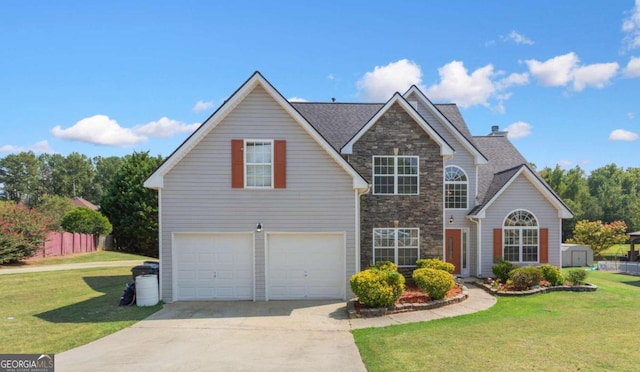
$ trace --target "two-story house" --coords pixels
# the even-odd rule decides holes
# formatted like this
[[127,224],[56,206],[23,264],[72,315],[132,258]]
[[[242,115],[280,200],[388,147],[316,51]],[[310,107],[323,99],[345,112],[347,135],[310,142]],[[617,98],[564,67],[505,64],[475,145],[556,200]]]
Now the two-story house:
[[201,300],[342,299],[351,296],[348,277],[378,261],[389,260],[398,264],[403,273],[410,274],[417,259],[439,257],[455,264],[457,276],[490,276],[492,263],[501,256],[522,265],[548,263],[561,266],[560,240],[561,220],[572,216],[570,211],[496,127],[488,136],[473,137],[455,104],[435,105],[416,87],[394,95],[385,103],[290,103],[257,71],[219,108],[148,178],[144,185],[159,191],[161,283],[161,297],[164,301]]

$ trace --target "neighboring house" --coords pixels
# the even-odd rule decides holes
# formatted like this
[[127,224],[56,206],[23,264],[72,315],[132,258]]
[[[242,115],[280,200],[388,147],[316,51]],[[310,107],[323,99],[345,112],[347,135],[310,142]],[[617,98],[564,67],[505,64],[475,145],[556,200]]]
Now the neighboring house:
[[75,207],[82,207],[97,211],[100,207],[80,197],[73,197],[72,200],[72,205]]
[[570,211],[496,127],[488,136],[473,137],[455,104],[433,105],[415,85],[403,94],[395,93],[386,104],[289,102],[257,71],[214,113],[146,180],[145,186],[159,191],[161,282],[161,297],[164,301],[205,300],[345,299],[351,295],[348,277],[378,261],[389,260],[398,264],[402,272],[410,273],[417,259],[439,257],[453,263],[460,276],[490,276],[493,263],[499,256],[524,265],[548,262],[560,266],[561,219],[573,217]]

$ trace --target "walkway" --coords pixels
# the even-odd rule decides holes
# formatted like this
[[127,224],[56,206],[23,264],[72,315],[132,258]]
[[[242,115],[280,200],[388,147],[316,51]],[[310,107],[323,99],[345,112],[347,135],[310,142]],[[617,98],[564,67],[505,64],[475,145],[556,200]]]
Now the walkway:
[[37,272],[56,271],[93,268],[112,267],[120,267],[141,265],[144,262],[140,260],[132,260],[128,261],[113,261],[93,262],[69,264],[58,264],[50,265],[32,266],[10,267],[0,267],[0,275],[7,274],[28,273]]

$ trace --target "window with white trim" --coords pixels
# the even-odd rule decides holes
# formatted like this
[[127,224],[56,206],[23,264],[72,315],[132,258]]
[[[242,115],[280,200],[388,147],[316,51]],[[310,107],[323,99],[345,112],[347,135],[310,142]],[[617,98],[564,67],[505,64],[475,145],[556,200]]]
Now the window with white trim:
[[467,176],[463,170],[456,166],[449,166],[445,168],[445,208],[452,209],[467,209],[468,191],[468,180]]
[[373,193],[381,195],[418,195],[419,173],[418,165],[419,163],[419,157],[415,156],[373,156]]
[[419,257],[419,228],[375,228],[373,231],[373,242],[374,264],[381,261],[392,261],[400,267],[405,266],[415,266],[416,261]]
[[258,141],[248,140],[245,143],[245,187],[266,188],[271,188],[273,184],[273,141],[267,140]]
[[530,212],[523,210],[517,210],[508,215],[504,222],[503,231],[503,259],[514,262],[538,262],[539,256],[539,228],[537,220]]

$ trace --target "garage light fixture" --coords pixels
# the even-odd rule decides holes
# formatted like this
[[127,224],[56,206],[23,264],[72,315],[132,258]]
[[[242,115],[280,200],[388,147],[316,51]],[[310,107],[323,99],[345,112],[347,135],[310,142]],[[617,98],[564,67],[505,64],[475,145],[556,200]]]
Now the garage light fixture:
[[263,226],[262,223],[259,222],[258,224],[257,222],[256,229],[257,232],[261,232],[263,230]]
[[453,214],[449,219],[449,224],[453,224],[455,222],[454,219]]

